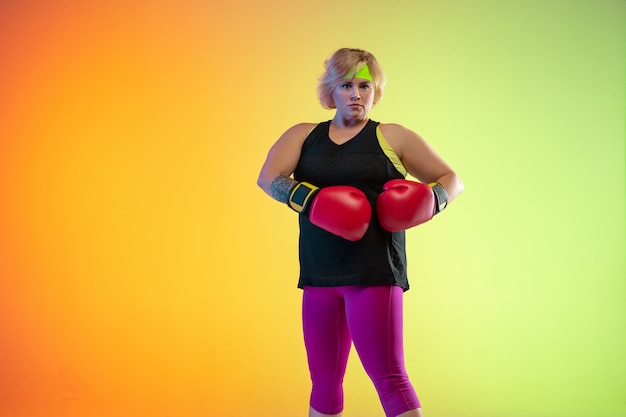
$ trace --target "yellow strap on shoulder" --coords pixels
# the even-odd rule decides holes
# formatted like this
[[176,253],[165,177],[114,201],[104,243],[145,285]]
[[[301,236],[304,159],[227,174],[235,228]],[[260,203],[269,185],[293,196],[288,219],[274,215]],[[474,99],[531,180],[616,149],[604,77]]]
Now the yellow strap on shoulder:
[[379,125],[376,129],[376,133],[379,144],[384,153],[401,175],[406,177],[408,173],[397,154],[389,144],[382,133]]

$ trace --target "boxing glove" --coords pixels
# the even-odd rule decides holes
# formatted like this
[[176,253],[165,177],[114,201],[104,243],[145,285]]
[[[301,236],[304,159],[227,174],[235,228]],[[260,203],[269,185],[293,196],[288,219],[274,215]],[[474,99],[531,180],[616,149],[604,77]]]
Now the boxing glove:
[[372,214],[372,208],[364,193],[355,187],[347,186],[334,186],[319,188],[305,182],[299,182],[291,191],[288,203],[291,208],[307,216],[313,224],[331,233],[351,241],[357,241],[363,237],[369,226]]
[[408,229],[431,220],[434,215],[445,208],[447,201],[447,195],[445,190],[438,182],[427,185],[422,183],[400,179],[395,179],[384,184],[383,191],[378,197],[376,202],[377,216],[382,227],[387,231],[396,232]]

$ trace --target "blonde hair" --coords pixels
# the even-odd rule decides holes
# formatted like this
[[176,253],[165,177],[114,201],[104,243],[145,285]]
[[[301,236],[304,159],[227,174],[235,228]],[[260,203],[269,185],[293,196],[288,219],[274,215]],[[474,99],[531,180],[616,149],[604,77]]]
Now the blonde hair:
[[347,48],[342,48],[338,50],[329,58],[324,62],[325,72],[321,77],[317,88],[319,101],[322,107],[328,109],[332,109],[336,108],[332,95],[333,90],[350,74],[354,74],[362,66],[367,65],[372,76],[372,82],[374,89],[374,105],[382,99],[386,82],[386,78],[384,73],[377,60],[371,53],[361,49]]

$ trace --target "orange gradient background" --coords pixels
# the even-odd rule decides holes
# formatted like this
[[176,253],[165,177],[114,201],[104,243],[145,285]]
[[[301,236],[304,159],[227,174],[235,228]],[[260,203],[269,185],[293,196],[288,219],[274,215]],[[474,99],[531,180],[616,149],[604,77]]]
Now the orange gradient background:
[[[7,1],[0,4],[0,417],[183,417],[304,416],[307,409],[309,385],[305,354],[300,335],[296,215],[264,195],[254,182],[268,149],[284,130],[299,121],[320,121],[333,117],[316,102],[315,88],[324,58],[341,46],[368,48],[378,57],[390,78],[385,98],[373,111],[374,120],[400,123],[423,134],[462,176],[468,190],[440,218],[409,232],[411,289],[405,296],[407,366],[429,417],[626,416],[626,333],[624,209],[624,1],[476,1],[301,2],[282,0]],[[376,394],[353,353],[346,378],[346,417],[382,416]]]

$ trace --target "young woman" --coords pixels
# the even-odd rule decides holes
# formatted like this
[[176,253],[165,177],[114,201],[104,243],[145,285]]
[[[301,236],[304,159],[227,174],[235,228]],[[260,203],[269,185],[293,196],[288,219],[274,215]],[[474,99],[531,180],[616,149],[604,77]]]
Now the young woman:
[[[341,416],[343,408],[343,380],[351,344],[355,346],[365,370],[374,383],[387,417],[409,417],[422,416],[420,403],[405,370],[403,346],[402,305],[403,292],[409,289],[405,245],[405,230],[425,222],[441,211],[463,191],[463,185],[456,173],[418,134],[399,125],[378,123],[369,118],[370,109],[384,96],[385,76],[374,56],[365,50],[344,48],[335,52],[325,63],[325,71],[318,86],[319,100],[324,108],[336,110],[333,119],[320,123],[300,123],[288,129],[271,148],[258,178],[258,184],[266,193],[299,213],[300,237],[299,242],[300,276],[298,286],[303,289],[303,331],[312,383],[309,417]],[[407,173],[420,181],[405,181]]]

